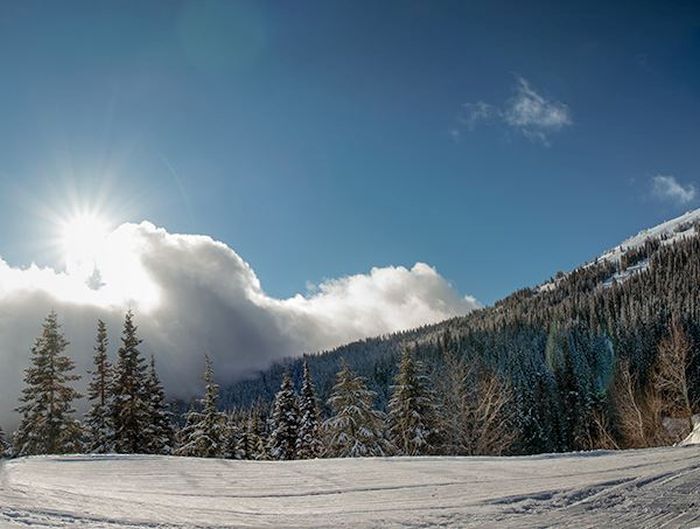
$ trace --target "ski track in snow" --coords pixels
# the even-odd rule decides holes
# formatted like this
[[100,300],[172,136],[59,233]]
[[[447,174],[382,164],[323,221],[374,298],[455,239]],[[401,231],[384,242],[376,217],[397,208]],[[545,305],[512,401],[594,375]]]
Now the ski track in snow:
[[51,529],[73,527],[103,529],[248,528],[383,528],[466,528],[487,527],[510,528],[700,528],[700,445],[673,448],[516,457],[452,457],[345,459],[281,462],[263,462],[147,456],[59,456],[26,458],[0,463],[0,528]]

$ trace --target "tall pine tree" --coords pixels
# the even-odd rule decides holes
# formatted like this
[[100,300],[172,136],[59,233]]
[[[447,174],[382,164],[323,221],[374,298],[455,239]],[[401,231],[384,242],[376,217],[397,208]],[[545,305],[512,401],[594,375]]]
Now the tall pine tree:
[[364,378],[356,375],[349,367],[347,363],[343,361],[330,397],[328,401],[329,406],[333,409],[334,415],[323,423],[323,429],[326,436],[326,452],[331,457],[361,457],[384,456],[392,452],[392,448],[384,433],[384,414],[373,408],[375,393],[367,388]]
[[437,415],[434,392],[430,388],[428,380],[422,371],[422,365],[413,359],[409,350],[405,349],[402,355],[391,398],[389,402],[388,425],[388,439],[400,454],[415,456],[435,453],[436,446],[438,439]]
[[107,453],[113,451],[114,429],[111,400],[112,378],[112,368],[107,355],[108,346],[107,331],[106,325],[102,320],[98,320],[96,343],[94,350],[94,369],[90,372],[92,378],[89,384],[87,393],[88,399],[92,404],[85,418],[86,434],[86,450],[91,453]]
[[164,390],[157,373],[155,365],[155,357],[151,355],[149,367],[145,382],[145,392],[148,404],[148,414],[150,418],[145,434],[146,439],[145,441],[147,453],[169,455],[173,453],[174,440],[173,415],[166,400]]
[[180,433],[180,445],[177,451],[178,455],[197,457],[223,457],[226,451],[227,431],[226,415],[218,410],[217,405],[219,394],[219,387],[214,381],[213,368],[209,357],[205,354],[205,370],[203,379],[205,383],[205,395],[200,401],[201,411],[193,407],[186,415],[186,424]]
[[81,395],[68,384],[80,378],[72,372],[75,363],[64,353],[69,343],[62,334],[56,313],[52,311],[45,320],[41,336],[37,339],[31,351],[31,366],[25,370],[24,381],[26,385],[20,398],[21,404],[16,409],[22,416],[20,425],[14,436],[14,451],[19,456],[38,454],[56,454],[80,451],[80,423],[73,418],[74,410],[72,401]]
[[151,418],[149,412],[149,399],[146,393],[146,367],[138,347],[142,341],[136,335],[137,327],[133,321],[133,314],[130,309],[126,314],[122,336],[114,376],[112,410],[114,425],[114,446],[116,451],[122,453],[144,453],[148,450],[146,436]]
[[297,440],[296,443],[296,454],[298,458],[303,459],[317,458],[321,455],[323,448],[320,429],[320,413],[314,385],[307,362],[304,362],[302,387],[299,399],[299,412],[300,420]]
[[280,389],[276,395],[271,418],[271,432],[269,440],[269,449],[271,457],[278,460],[290,460],[296,458],[296,448],[299,431],[299,410],[296,396],[290,374],[286,371]]

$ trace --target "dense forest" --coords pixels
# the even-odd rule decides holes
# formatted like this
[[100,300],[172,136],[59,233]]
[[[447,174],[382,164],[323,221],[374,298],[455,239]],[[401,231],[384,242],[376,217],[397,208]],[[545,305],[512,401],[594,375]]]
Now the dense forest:
[[566,274],[561,273],[540,287],[521,290],[490,307],[435,325],[383,337],[363,340],[329,351],[280,362],[254,378],[219,389],[211,361],[204,357],[204,394],[187,405],[167,401],[152,357],[150,363],[142,356],[133,313],[127,313],[115,362],[109,360],[106,325],[98,321],[92,372],[86,397],[91,405],[82,420],[75,418],[74,401],[82,397],[71,385],[77,378],[55,313],[49,314],[31,351],[31,364],[25,371],[25,388],[19,399],[20,426],[7,441],[0,430],[1,449],[7,455],[89,452],[149,453],[246,459],[284,459],[386,455],[458,454],[513,454],[652,446],[677,442],[690,432],[700,399],[700,238],[696,225],[679,224],[671,231],[624,248]]

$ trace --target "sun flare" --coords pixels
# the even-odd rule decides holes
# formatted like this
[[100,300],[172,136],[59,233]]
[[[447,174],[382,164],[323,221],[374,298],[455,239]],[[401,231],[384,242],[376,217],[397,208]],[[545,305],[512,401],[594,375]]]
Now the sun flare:
[[109,223],[98,215],[87,213],[82,213],[66,219],[62,224],[60,230],[60,244],[67,271],[72,274],[88,275],[93,272],[98,258],[104,251],[109,231]]

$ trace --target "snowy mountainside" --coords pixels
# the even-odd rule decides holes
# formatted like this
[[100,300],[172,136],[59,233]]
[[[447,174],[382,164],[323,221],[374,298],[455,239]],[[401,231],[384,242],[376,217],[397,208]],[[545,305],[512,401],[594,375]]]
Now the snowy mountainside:
[[479,527],[519,528],[544,527],[688,528],[700,525],[697,497],[700,492],[700,446],[521,457],[446,457],[359,459],[330,459],[276,462],[131,455],[33,457],[6,461],[0,469],[0,528],[172,529],[177,528],[319,528],[440,527],[465,529]]
[[[696,209],[673,219],[669,220],[651,228],[645,229],[611,249],[605,252],[593,261],[585,264],[581,268],[585,268],[604,261],[613,263],[620,267],[623,258],[628,252],[638,250],[650,242],[657,242],[662,245],[672,244],[691,236],[700,233],[700,209]],[[645,270],[648,265],[648,259],[644,259],[631,266],[627,266],[617,271],[601,283],[603,287],[609,287],[616,282],[621,282],[635,274]],[[537,287],[538,292],[555,290],[560,280],[568,274],[563,274],[549,280]]]
[[638,248],[650,240],[658,240],[664,244],[670,244],[684,238],[698,233],[698,223],[700,223],[700,209],[687,212],[678,217],[665,222],[653,227],[641,231],[636,235],[627,239],[617,246],[602,255],[599,259],[612,260],[619,260],[622,254],[627,250]]

